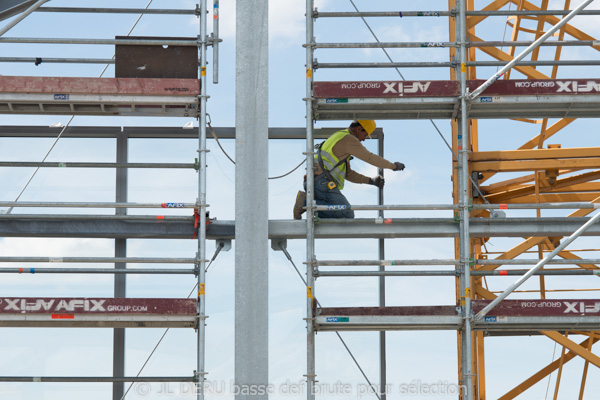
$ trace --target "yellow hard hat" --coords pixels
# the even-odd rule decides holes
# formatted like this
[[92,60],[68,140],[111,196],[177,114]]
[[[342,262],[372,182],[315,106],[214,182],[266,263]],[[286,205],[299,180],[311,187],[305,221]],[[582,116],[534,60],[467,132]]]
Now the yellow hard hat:
[[376,124],[374,120],[357,120],[357,121],[365,130],[369,136],[369,138],[376,128]]

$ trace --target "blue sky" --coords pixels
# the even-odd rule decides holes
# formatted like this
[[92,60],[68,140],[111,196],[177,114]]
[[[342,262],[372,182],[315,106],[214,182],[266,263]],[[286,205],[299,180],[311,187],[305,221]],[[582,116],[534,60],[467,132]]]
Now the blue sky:
[[[111,375],[111,329],[1,329],[0,334],[0,375]],[[429,120],[417,121],[377,121],[386,134],[385,158],[407,164],[404,173],[386,172],[386,204],[451,204],[451,154]],[[305,64],[304,1],[274,0],[270,1],[269,122],[272,127],[305,127]],[[270,381],[277,385],[300,382],[305,371],[305,288],[282,252],[269,253],[270,336]],[[388,337],[388,382],[396,387],[413,382],[456,384],[456,332],[389,332]],[[220,254],[207,275],[207,369],[210,382],[228,384],[233,378],[233,346],[234,250]],[[492,338],[486,340],[488,398],[495,398],[552,360],[554,344],[543,337],[526,338]],[[45,169],[38,173],[20,200],[27,201],[114,201],[114,170]],[[137,16],[35,13],[4,36],[109,38],[127,33]],[[111,297],[113,277],[80,275],[4,275],[0,287],[4,296]],[[221,35],[220,84],[208,86],[208,109],[214,126],[235,126],[235,1],[221,0]],[[192,171],[131,170],[129,200],[136,202],[196,201],[197,175]],[[18,256],[113,256],[113,240],[0,238],[0,254]],[[454,280],[449,278],[390,278],[387,282],[387,305],[430,305],[455,303]],[[207,186],[211,216],[225,221],[234,219],[235,170],[211,139],[209,143]],[[171,329],[143,375],[191,375],[195,365],[195,335],[191,330]],[[364,381],[336,337],[330,333],[317,334],[317,373],[320,384],[349,383],[356,390]],[[14,399],[106,399],[110,394],[110,384],[22,384],[0,383],[0,397]],[[447,41],[447,21],[443,18],[407,18],[369,21],[381,41]],[[368,306],[377,304],[377,279],[323,278],[317,281],[316,296],[326,306]],[[175,140],[130,140],[130,162],[191,162],[196,156],[197,141]],[[480,150],[512,150],[538,133],[537,127],[512,121],[480,121]],[[128,297],[185,297],[196,283],[194,277],[129,276]],[[114,46],[16,45],[0,44],[0,52],[6,56],[111,58]],[[404,239],[386,241],[386,259],[454,258],[452,239]],[[114,161],[114,142],[110,140],[61,139],[47,161]],[[0,75],[65,76],[98,77],[103,67],[99,65],[40,64],[3,63],[0,67]],[[197,36],[199,27],[196,17],[144,16],[132,34],[143,36]],[[193,257],[198,249],[195,240],[128,240],[129,257]],[[316,253],[319,259],[376,259],[377,240],[329,240],[317,242]],[[373,40],[360,19],[328,20],[317,20],[316,37],[319,42],[353,42]],[[304,172],[300,169],[286,178],[269,183],[269,219],[290,219],[293,202]],[[126,375],[135,375],[162,333],[161,329],[128,330],[127,334]],[[280,175],[302,162],[305,143],[301,140],[272,140],[269,145],[270,176]],[[371,381],[378,382],[377,332],[342,334]],[[52,139],[0,139],[0,160],[40,161],[51,144]],[[76,117],[72,125],[141,126],[183,126],[189,118]],[[570,147],[590,146],[598,135],[593,122],[579,120],[548,142]],[[355,71],[317,70],[315,80],[400,80],[395,70],[371,69]],[[319,61],[380,62],[387,60],[380,50],[322,50],[315,54]],[[0,169],[1,200],[13,201],[33,171],[25,168]],[[447,61],[447,49],[390,49],[394,61]],[[68,116],[1,116],[3,125],[46,125],[68,122]],[[344,191],[352,204],[375,204],[377,199],[374,186],[349,184]],[[402,69],[405,79],[449,79],[448,69]],[[561,391],[576,392],[583,363],[575,360],[567,366]],[[481,34],[490,41],[503,39],[502,17],[481,25]],[[448,6],[446,1],[401,2],[402,10],[442,10]],[[360,10],[397,10],[398,1],[355,1]],[[304,271],[305,241],[288,241],[288,248],[297,266]],[[592,36],[600,37],[597,17],[585,17],[573,22]],[[352,11],[350,1],[317,1],[319,10]],[[91,1],[88,6],[143,7],[148,1]],[[597,53],[583,48],[564,48],[562,58],[598,58]],[[561,71],[564,77],[598,77],[598,66]],[[154,1],[151,8],[195,8],[196,1]],[[559,279],[546,282],[553,288],[589,286],[588,281]],[[516,239],[493,239],[487,248],[503,251],[518,243]],[[600,390],[598,370],[592,368],[588,377],[588,396]],[[450,216],[446,213],[388,213],[389,217]],[[143,397],[133,390],[127,399],[163,398],[155,384],[150,395]],[[547,380],[530,391],[527,398],[544,398]],[[375,167],[356,162],[353,167],[368,176],[376,175]],[[316,127],[346,127],[349,121],[317,122]],[[450,142],[450,122],[435,121],[444,136]],[[512,280],[489,280],[490,287],[500,291]],[[51,0],[47,6],[83,5],[77,1]],[[580,239],[572,245],[577,248],[594,247],[593,239]],[[233,141],[223,140],[223,146],[232,157],[236,154]],[[480,79],[492,76],[496,68],[480,69]],[[175,385],[173,398],[189,398]],[[212,257],[214,242],[207,242],[207,254]],[[130,213],[160,213],[164,211],[134,210]],[[366,141],[367,147],[375,152],[377,143]],[[374,217],[374,212],[361,212],[358,217]],[[109,67],[104,77],[114,76],[114,69]],[[212,74],[212,59],[209,52],[209,78]],[[45,265],[4,265],[40,268]],[[233,398],[219,393],[214,398]],[[519,369],[510,365],[518,359]],[[305,395],[285,396],[300,399]]]

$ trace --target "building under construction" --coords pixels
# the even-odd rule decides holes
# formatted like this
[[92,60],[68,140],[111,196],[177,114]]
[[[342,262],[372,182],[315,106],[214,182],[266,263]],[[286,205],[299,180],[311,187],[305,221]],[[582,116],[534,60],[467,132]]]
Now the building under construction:
[[[11,398],[113,398],[283,398],[449,398],[461,399],[598,398],[600,358],[592,347],[600,338],[600,251],[597,247],[600,225],[600,147],[595,147],[600,110],[599,1],[425,1],[399,7],[396,3],[306,1],[299,13],[306,15],[301,65],[284,65],[295,74],[285,95],[302,104],[297,127],[270,127],[269,110],[278,102],[281,68],[270,68],[269,29],[276,19],[265,0],[221,4],[202,1],[97,2],[83,5],[61,0],[9,0],[0,5],[0,175],[4,194],[0,198],[0,271],[6,283],[0,303],[0,330],[6,361],[0,364],[0,393]],[[425,158],[438,169],[442,147],[449,190],[429,184],[430,193],[413,204],[394,194],[392,174],[371,203],[352,204],[356,219],[317,218],[332,206],[317,206],[313,193],[315,145],[355,119],[379,122],[368,148],[390,160],[400,151],[389,126],[420,126],[436,139],[405,139],[404,157]],[[304,174],[307,180],[307,206],[303,221],[292,220],[291,207]],[[295,167],[293,151],[305,162],[289,173],[272,177],[271,162],[289,170]],[[220,28],[225,6],[229,8],[227,32]],[[217,121],[225,114],[236,124],[227,128]],[[218,266],[219,257],[230,257],[227,266]],[[296,322],[285,327],[289,311]],[[216,380],[231,376],[224,388]],[[284,206],[286,217],[273,220]],[[217,173],[231,184],[213,180]],[[285,263],[287,272],[271,267]],[[210,114],[211,100],[220,106]]]

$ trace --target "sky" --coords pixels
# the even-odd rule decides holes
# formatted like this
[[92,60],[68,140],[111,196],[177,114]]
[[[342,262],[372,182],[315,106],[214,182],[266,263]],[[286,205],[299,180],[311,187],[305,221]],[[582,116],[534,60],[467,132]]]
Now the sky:
[[[0,375],[28,376],[111,375],[112,329],[19,329],[0,329]],[[451,204],[451,154],[430,120],[413,121],[376,121],[385,133],[385,158],[407,164],[404,172],[386,171],[385,204]],[[296,0],[270,0],[269,5],[269,121],[270,127],[305,127],[305,2]],[[302,282],[282,252],[269,252],[269,339],[270,381],[279,388],[298,388],[306,371],[305,290]],[[393,385],[391,398],[418,399],[432,397],[401,395],[401,385],[457,384],[456,332],[388,332],[388,383]],[[209,398],[232,399],[227,390],[233,378],[234,249],[218,255],[207,276],[207,328],[206,367],[215,391]],[[543,337],[486,339],[487,398],[496,398],[560,355],[560,349]],[[40,169],[20,199],[24,201],[114,201],[114,170]],[[61,37],[110,38],[128,33],[138,16],[35,13],[7,33],[6,37]],[[113,289],[111,275],[3,275],[0,291],[6,297],[112,297]],[[235,0],[221,0],[219,84],[208,84],[208,109],[213,127],[235,127]],[[129,202],[194,202],[197,196],[197,174],[192,171],[131,170],[129,177]],[[113,256],[113,239],[66,239],[0,238],[1,256]],[[353,398],[376,398],[359,393],[365,382],[335,334],[323,331],[316,337],[317,379],[325,387],[339,383],[351,385]],[[387,278],[386,305],[438,305],[455,303],[453,278]],[[191,375],[196,366],[195,333],[188,329],[170,329],[142,375]],[[234,220],[235,168],[213,141],[209,140],[207,191],[211,218]],[[105,399],[112,393],[110,384],[0,383],[0,399]],[[448,23],[444,18],[405,18],[399,19],[367,19],[381,41],[447,41]],[[320,278],[316,285],[316,295],[323,306],[375,306],[378,302],[376,278]],[[131,140],[129,157],[131,162],[192,162],[197,155],[197,140]],[[481,150],[513,150],[538,133],[539,127],[513,121],[487,120],[479,124]],[[128,277],[127,297],[186,297],[195,284],[195,277],[134,275]],[[115,142],[107,139],[60,139],[46,161],[115,161]],[[48,45],[19,45],[0,43],[2,56],[111,58],[114,46]],[[454,258],[452,239],[386,239],[386,259]],[[103,65],[1,63],[0,75],[100,77]],[[198,19],[184,16],[143,16],[132,34],[148,36],[194,37],[199,33]],[[314,32],[318,42],[365,42],[374,40],[362,21],[353,19],[318,19]],[[194,257],[198,248],[195,240],[128,240],[128,257]],[[304,173],[301,168],[284,179],[269,181],[269,219],[291,219],[293,203]],[[377,259],[377,240],[317,240],[316,253],[319,259]],[[378,382],[378,332],[351,332],[341,334],[371,381]],[[126,376],[136,375],[164,330],[160,329],[127,329]],[[304,140],[271,140],[269,144],[269,174],[278,177],[303,161]],[[52,139],[0,139],[0,160],[40,161],[52,144]],[[73,126],[184,126],[189,118],[75,117]],[[568,147],[591,146],[598,134],[593,121],[578,120],[548,142]],[[316,70],[314,80],[401,80],[397,71],[384,69],[343,70]],[[386,62],[381,50],[357,50],[318,50],[318,62]],[[4,168],[0,169],[1,201],[14,201],[33,171],[27,168]],[[169,387],[134,385],[126,399],[190,398],[188,386],[173,385]],[[448,61],[447,49],[389,49],[393,61]],[[66,124],[70,116],[1,116],[2,125],[35,125]],[[378,196],[373,186],[348,184],[344,192],[352,204],[375,204]],[[576,393],[584,363],[574,359],[565,369],[560,393]],[[406,80],[449,79],[449,69],[409,68],[400,71]],[[477,31],[488,40],[501,40],[506,35],[501,16],[483,22]],[[598,287],[598,282],[569,278],[547,279],[548,288]],[[305,240],[289,240],[287,246],[295,264],[304,274]],[[445,10],[446,1],[401,2],[401,10]],[[360,10],[398,10],[398,1],[354,1]],[[563,48],[563,59],[598,59],[597,52],[577,47]],[[599,76],[597,67],[561,68],[561,76],[586,78]],[[600,35],[598,17],[581,17],[574,24],[597,39]],[[352,11],[352,4],[347,0],[316,1],[320,11]],[[554,375],[533,388],[523,399],[545,399],[548,383],[553,390]],[[450,217],[448,212],[389,212],[387,217]],[[196,1],[153,1],[151,8],[195,8]],[[586,399],[600,391],[598,369],[590,368]],[[488,244],[489,251],[504,251],[519,242],[514,239],[492,239]],[[148,1],[101,1],[104,7],[144,7]],[[488,279],[491,290],[502,290],[512,282],[511,278]],[[81,213],[85,211],[15,209],[14,213]],[[352,166],[364,175],[376,176],[376,168],[357,162]],[[449,121],[434,121],[444,138],[451,141]],[[316,127],[346,127],[350,121],[316,122]],[[78,1],[52,0],[47,6],[84,6]],[[581,238],[571,248],[595,248],[593,239]],[[480,68],[478,78],[489,78],[497,68]],[[221,141],[230,156],[235,157],[234,141]],[[131,210],[130,214],[154,214],[167,212],[154,210]],[[305,398],[302,392],[272,398]],[[378,147],[375,140],[364,142],[372,152]],[[529,212],[510,211],[508,217],[534,214]],[[207,256],[212,255],[216,244],[207,242]],[[375,212],[360,212],[357,217],[375,217]],[[42,267],[46,265],[3,265],[7,267]],[[109,67],[103,76],[114,77],[114,68]],[[188,211],[168,210],[174,215],[188,215]],[[210,51],[208,77],[212,76],[212,55]],[[578,296],[594,297],[594,292],[581,292]],[[324,399],[343,398],[332,394],[323,394]],[[450,394],[431,398],[456,399]],[[85,6],[99,6],[101,2],[86,2]],[[554,55],[543,49],[541,58]],[[562,1],[549,7],[562,8]],[[535,281],[524,288],[537,288]],[[489,2],[475,1],[478,7]],[[600,8],[598,0],[590,8]],[[132,264],[130,268],[151,266]],[[478,59],[489,59],[479,52]]]

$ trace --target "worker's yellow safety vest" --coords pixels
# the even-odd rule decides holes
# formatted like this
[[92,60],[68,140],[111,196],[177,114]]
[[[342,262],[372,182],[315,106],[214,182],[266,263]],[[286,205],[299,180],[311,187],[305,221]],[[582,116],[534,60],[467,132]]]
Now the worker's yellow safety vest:
[[322,159],[324,168],[330,173],[336,184],[339,189],[343,189],[347,170],[346,163],[347,158],[341,161],[333,154],[333,148],[341,139],[350,134],[349,129],[337,131],[325,141],[322,143],[315,156],[315,161],[318,161],[319,155]]

